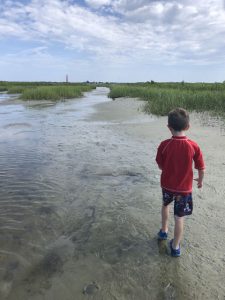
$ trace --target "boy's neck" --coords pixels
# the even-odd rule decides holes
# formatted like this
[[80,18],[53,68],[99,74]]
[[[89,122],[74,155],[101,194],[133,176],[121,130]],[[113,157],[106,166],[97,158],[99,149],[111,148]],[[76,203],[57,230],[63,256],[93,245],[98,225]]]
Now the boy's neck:
[[185,132],[183,131],[177,131],[171,130],[172,135],[175,136],[179,137],[186,136]]

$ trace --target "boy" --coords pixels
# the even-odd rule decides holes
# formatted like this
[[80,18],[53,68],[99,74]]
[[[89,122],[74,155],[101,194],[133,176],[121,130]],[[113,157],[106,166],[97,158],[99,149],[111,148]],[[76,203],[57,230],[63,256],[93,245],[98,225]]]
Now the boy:
[[184,216],[192,214],[193,205],[192,202],[192,189],[193,175],[192,164],[194,160],[194,166],[198,171],[198,178],[196,179],[198,188],[201,188],[203,184],[204,170],[205,168],[202,153],[198,145],[194,141],[190,140],[185,136],[185,131],[189,130],[189,115],[187,111],[181,108],[177,108],[169,112],[168,117],[168,127],[172,134],[171,138],[164,141],[159,145],[156,158],[156,161],[159,167],[162,171],[161,176],[161,182],[163,201],[161,213],[162,219],[162,227],[158,234],[158,240],[166,240],[168,235],[168,222],[170,203],[174,201],[174,214],[175,220],[174,237],[170,242],[171,255],[174,257],[178,257],[181,253],[180,248],[180,242],[182,237],[183,231]]

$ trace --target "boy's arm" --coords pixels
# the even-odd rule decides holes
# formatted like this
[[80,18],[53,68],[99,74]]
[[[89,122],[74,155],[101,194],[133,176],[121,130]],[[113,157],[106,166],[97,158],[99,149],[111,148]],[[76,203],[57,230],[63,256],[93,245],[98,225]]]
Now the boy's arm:
[[195,154],[193,160],[194,158],[195,167],[198,171],[198,178],[194,179],[197,181],[197,186],[198,188],[202,188],[203,184],[203,181],[205,169],[205,165],[202,153],[198,145],[197,146],[195,150]]
[[197,186],[198,188],[202,188],[203,184],[203,181],[205,170],[203,169],[199,170],[198,171],[198,178],[197,178],[193,180],[197,181]]
[[163,170],[162,169],[163,162],[162,155],[162,149],[160,148],[162,148],[161,144],[160,144],[157,150],[156,161],[158,165],[159,169]]

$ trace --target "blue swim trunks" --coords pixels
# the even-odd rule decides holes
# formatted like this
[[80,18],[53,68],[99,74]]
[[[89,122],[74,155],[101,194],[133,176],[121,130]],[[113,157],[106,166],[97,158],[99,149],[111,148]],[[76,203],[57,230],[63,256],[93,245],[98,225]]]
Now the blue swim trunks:
[[186,195],[181,195],[178,193],[171,192],[164,189],[162,189],[163,201],[163,205],[166,206],[172,202],[174,201],[174,215],[180,217],[181,217],[192,214],[193,208],[192,193],[190,193]]

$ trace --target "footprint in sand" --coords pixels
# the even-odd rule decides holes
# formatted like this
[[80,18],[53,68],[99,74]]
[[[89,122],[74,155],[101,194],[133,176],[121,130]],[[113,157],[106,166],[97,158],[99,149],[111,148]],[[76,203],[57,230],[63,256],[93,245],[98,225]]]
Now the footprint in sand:
[[90,295],[92,295],[97,292],[100,288],[97,283],[93,281],[94,282],[92,282],[84,287],[83,290],[83,294]]

